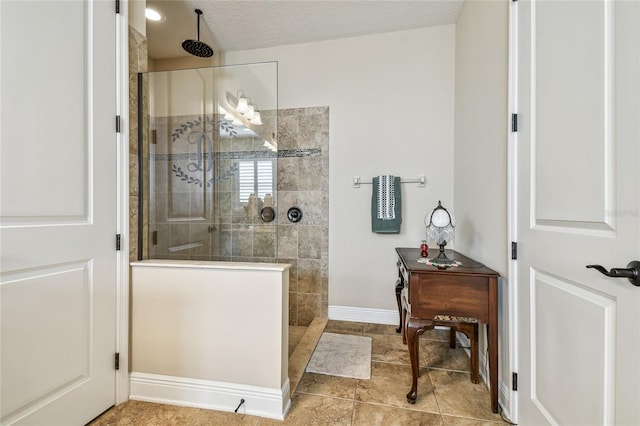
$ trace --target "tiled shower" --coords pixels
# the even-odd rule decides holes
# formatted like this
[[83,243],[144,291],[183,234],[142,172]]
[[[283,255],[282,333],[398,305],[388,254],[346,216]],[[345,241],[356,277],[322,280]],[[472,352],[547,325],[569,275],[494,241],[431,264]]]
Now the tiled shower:
[[150,122],[151,145],[149,152],[150,177],[149,210],[149,257],[160,259],[206,260],[244,262],[275,262],[277,256],[276,221],[268,222],[260,217],[264,207],[275,207],[277,192],[277,154],[265,148],[261,137],[243,127],[232,125],[219,114],[198,116],[151,117]]
[[[277,105],[259,105],[263,124],[256,127],[247,122],[234,124],[223,116],[226,111],[211,105],[233,106],[241,94],[236,88],[253,87],[253,94],[260,89],[252,82],[246,83],[241,79],[259,73],[264,64],[199,70],[202,76],[211,70],[216,86],[210,99],[202,99],[197,114],[182,113],[190,109],[177,106],[166,108],[149,107],[160,96],[172,96],[150,92],[154,73],[143,73],[140,78],[133,77],[145,67],[133,62],[144,57],[144,38],[132,33],[131,82],[143,88],[132,100],[131,110],[142,118],[134,132],[143,142],[137,149],[134,136],[130,138],[132,163],[131,178],[131,236],[132,260],[146,258],[252,262],[290,263],[289,324],[296,326],[308,326],[315,317],[327,317],[328,261],[328,213],[329,107],[277,109]],[[190,90],[177,76],[171,76],[169,89],[181,95]],[[288,219],[288,212],[293,206],[300,209],[303,217],[297,223]],[[266,207],[272,207],[276,218],[270,222],[269,215],[261,215]],[[143,99],[142,108],[138,109],[137,100]],[[143,166],[139,183],[139,161]],[[230,102],[216,102],[223,97]],[[218,81],[226,88],[220,89]]]

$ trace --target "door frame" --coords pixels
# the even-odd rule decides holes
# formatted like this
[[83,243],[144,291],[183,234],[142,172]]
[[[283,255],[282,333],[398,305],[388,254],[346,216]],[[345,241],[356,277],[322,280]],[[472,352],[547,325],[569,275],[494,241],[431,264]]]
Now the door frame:
[[116,372],[115,385],[115,402],[117,406],[129,399],[129,293],[130,286],[129,277],[129,150],[129,103],[130,99],[129,90],[129,31],[128,18],[129,0],[119,0],[119,13],[116,13],[116,26],[115,30],[116,44],[116,113],[120,118],[120,128],[117,134],[117,213],[117,233],[122,236],[120,250],[117,254],[116,284],[117,288],[116,317],[116,353],[119,353],[119,368]]
[[[518,134],[513,127],[513,114],[517,114],[518,98],[517,94],[518,80],[518,54],[517,50],[518,42],[518,1],[509,1],[509,14],[508,89],[507,124],[508,130],[507,169],[507,177],[508,239],[507,244],[511,246],[518,241],[517,229],[518,221],[518,195],[517,191],[518,183],[517,157],[518,153]],[[508,312],[509,330],[508,336],[509,342],[509,364],[512,375],[510,379],[508,412],[511,422],[518,423],[518,395],[513,382],[514,378],[513,374],[518,374],[518,314],[517,310],[518,292],[518,261],[512,257],[508,261],[509,287]]]

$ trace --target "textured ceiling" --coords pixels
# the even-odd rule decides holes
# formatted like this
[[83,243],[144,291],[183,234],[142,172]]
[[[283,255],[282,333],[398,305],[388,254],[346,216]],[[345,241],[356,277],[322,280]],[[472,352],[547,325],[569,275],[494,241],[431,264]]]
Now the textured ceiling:
[[380,0],[279,0],[275,1],[267,0],[258,1],[250,0],[231,1],[205,0],[147,0],[147,5],[161,12],[165,17],[164,21],[155,23],[147,21],[147,37],[150,57],[158,59],[186,56],[180,45],[184,39],[196,39],[196,15],[193,10],[199,7],[203,12],[200,29],[200,40],[210,45],[215,52],[234,51],[301,43],[396,31],[454,23],[462,6],[463,0],[398,0],[394,1]]

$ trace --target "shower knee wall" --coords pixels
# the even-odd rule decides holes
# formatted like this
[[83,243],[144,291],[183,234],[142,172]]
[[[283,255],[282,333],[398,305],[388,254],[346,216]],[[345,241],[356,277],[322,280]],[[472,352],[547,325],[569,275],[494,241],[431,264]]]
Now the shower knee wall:
[[244,413],[283,420],[290,403],[288,371],[288,264],[277,264],[166,260],[148,260],[132,263],[132,352],[131,399],[207,408],[225,411],[233,411],[241,399],[245,399]]

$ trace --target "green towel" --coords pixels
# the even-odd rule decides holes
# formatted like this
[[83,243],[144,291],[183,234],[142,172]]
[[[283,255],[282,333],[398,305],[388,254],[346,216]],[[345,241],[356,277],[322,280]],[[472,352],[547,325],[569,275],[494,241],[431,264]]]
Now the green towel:
[[401,192],[400,177],[394,177],[395,219],[384,220],[377,218],[377,203],[379,179],[380,178],[376,177],[372,179],[372,191],[371,214],[371,222],[372,232],[377,233],[399,233],[402,220],[401,211]]

